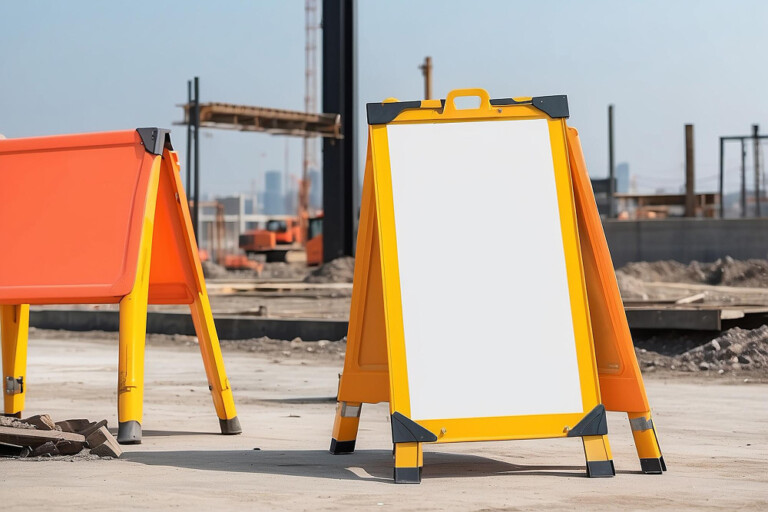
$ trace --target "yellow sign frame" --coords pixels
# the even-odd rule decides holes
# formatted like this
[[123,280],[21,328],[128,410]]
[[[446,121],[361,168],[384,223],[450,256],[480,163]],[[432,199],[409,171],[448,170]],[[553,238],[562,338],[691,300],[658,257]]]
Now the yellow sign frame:
[[[395,448],[395,482],[419,482],[423,463],[421,443],[571,437],[582,436],[589,476],[611,476],[615,473],[608,443],[604,408],[601,401],[580,248],[566,137],[567,100],[564,96],[494,100],[483,89],[463,89],[450,92],[445,101],[399,102],[394,100],[368,106],[370,124],[357,255],[347,354],[339,391],[339,402],[331,447],[331,453],[348,453],[354,450],[361,403],[389,400]],[[578,413],[472,418],[411,421],[407,367],[387,126],[391,124],[478,122],[545,119],[548,125],[554,168],[578,365],[583,411]],[[462,96],[480,97],[480,107],[476,109],[456,109],[454,99]],[[386,358],[381,356],[385,346]]]

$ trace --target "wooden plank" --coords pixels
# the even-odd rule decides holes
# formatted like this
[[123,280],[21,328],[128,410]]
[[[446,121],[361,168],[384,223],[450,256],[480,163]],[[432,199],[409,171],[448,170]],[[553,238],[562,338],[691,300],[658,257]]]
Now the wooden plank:
[[79,442],[85,442],[85,437],[79,434],[53,430],[49,431],[45,431],[33,429],[23,429],[10,427],[0,426],[0,442],[24,446],[29,446],[36,447],[48,441],[52,441],[65,440]]

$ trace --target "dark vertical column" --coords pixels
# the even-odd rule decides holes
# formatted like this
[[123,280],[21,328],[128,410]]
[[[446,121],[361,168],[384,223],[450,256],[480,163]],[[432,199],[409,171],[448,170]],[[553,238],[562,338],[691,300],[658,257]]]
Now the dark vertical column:
[[609,157],[609,165],[608,176],[609,180],[608,199],[608,218],[615,218],[615,175],[614,152],[614,139],[613,116],[613,105],[608,105],[608,135]]
[[322,13],[322,38],[323,44],[322,67],[322,112],[341,114],[343,140],[323,138],[323,257],[326,262],[341,256],[353,255],[354,237],[357,144],[355,110],[356,106],[355,53],[355,12],[356,2],[352,0],[323,0]]
[[761,217],[761,207],[760,202],[761,196],[760,183],[759,138],[758,139],[759,127],[756,123],[752,126],[753,132],[754,166],[755,200],[755,207],[756,217]]
[[193,226],[197,240],[199,238],[199,212],[200,196],[199,153],[199,148],[200,112],[199,89],[199,78],[195,76],[194,81],[194,131],[195,135],[194,140],[194,195]]
[[694,163],[694,149],[693,128],[693,124],[685,124],[685,167],[686,171],[685,192],[685,217],[696,217],[696,207],[694,191],[695,178]]
[[746,180],[746,146],[745,141],[742,137],[740,140],[741,146],[741,181],[740,196],[741,214],[742,218],[747,218],[747,203]]
[[432,60],[430,56],[426,56],[425,59],[424,64],[420,66],[424,79],[424,100],[432,99]]
[[724,218],[724,141],[723,137],[720,137],[719,152],[719,208],[720,218]]
[[188,80],[187,85],[188,97],[186,113],[187,129],[187,141],[186,164],[186,179],[185,181],[187,202],[191,197],[191,183],[192,149],[191,151],[192,143],[192,125],[193,121],[192,117],[192,81]]

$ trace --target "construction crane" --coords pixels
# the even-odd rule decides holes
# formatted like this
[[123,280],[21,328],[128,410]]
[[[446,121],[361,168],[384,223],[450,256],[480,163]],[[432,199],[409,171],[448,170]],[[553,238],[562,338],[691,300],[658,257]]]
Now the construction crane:
[[[317,112],[317,52],[319,23],[318,18],[317,0],[305,0],[305,103],[305,110],[308,114]],[[312,185],[309,176],[309,169],[317,167],[317,152],[316,137],[305,136],[303,140],[303,154],[302,177],[299,184],[298,199],[298,216],[303,233],[303,240],[307,240],[307,234],[309,213],[309,193]]]

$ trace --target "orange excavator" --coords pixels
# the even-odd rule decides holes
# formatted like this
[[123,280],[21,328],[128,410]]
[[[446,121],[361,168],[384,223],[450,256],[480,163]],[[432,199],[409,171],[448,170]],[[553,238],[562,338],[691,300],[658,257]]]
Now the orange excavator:
[[268,220],[263,229],[257,229],[248,231],[239,237],[239,247],[244,250],[247,255],[263,255],[267,262],[289,261],[288,262],[301,260],[301,256],[295,253],[301,253],[303,239],[301,225],[295,217],[281,217]]

